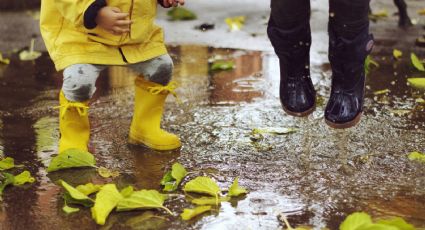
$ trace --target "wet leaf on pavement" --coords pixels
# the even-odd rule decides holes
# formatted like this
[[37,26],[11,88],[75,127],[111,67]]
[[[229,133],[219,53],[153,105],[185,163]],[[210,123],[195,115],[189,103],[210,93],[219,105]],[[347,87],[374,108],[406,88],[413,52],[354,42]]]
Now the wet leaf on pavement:
[[117,205],[123,198],[123,197],[117,189],[115,184],[107,184],[103,186],[102,186],[101,190],[96,194],[95,204],[94,205],[91,209],[92,214],[92,218],[96,221],[96,223],[100,225],[104,225],[106,221],[106,220],[110,213]]
[[91,153],[77,149],[69,149],[64,151],[57,156],[53,158],[47,170],[47,172],[51,172],[56,171],[63,169],[82,167],[95,167],[96,162],[93,155]]
[[2,53],[0,53],[0,64],[5,64],[6,65],[10,64],[10,60],[6,58],[5,59],[2,55]]
[[163,205],[164,201],[166,200],[168,196],[164,194],[162,194],[155,190],[139,190],[141,191],[136,191],[132,193],[129,197],[123,199],[118,203],[117,207],[117,211],[127,211],[139,209],[155,209],[157,208],[166,210],[168,213],[172,214],[172,213],[169,209],[164,206]]
[[194,209],[184,209],[183,213],[181,215],[182,219],[185,220],[189,220],[195,217],[196,216],[208,211],[209,211],[213,208],[210,206],[199,206]]
[[397,218],[394,218],[386,220],[379,220],[378,219],[377,224],[384,224],[382,225],[397,227],[398,229],[399,230],[415,230],[416,228],[412,225],[408,223],[403,219],[399,217],[395,217]]
[[32,39],[31,42],[29,50],[24,50],[19,53],[19,57],[21,61],[27,61],[34,60],[40,57],[41,56],[41,52],[34,51],[34,45],[35,39]]
[[[191,200],[191,203],[198,205],[217,205],[217,201],[215,197],[200,197],[202,198],[198,198]],[[220,197],[219,199],[219,203],[230,200],[230,197],[226,196],[224,197]]]
[[6,158],[1,160],[0,163],[0,170],[5,170],[10,169],[15,167],[14,163],[14,159],[10,157],[6,157]]
[[162,179],[160,183],[160,184],[164,186],[163,191],[171,192],[176,190],[181,182],[187,174],[187,172],[183,165],[179,163],[174,163],[172,166],[172,170],[166,173]]
[[416,161],[423,163],[425,163],[425,155],[424,153],[416,152],[411,152],[410,154],[409,152],[408,158],[409,160]]
[[238,196],[242,194],[246,194],[249,192],[244,188],[239,186],[238,181],[239,178],[237,176],[234,181],[230,187],[228,191],[228,196],[234,197]]
[[211,71],[224,71],[231,70],[235,68],[235,65],[233,61],[219,60],[217,60],[213,62],[211,66]]
[[216,182],[212,180],[212,179],[208,177],[204,177],[200,176],[186,183],[183,190],[186,192],[192,192],[196,193],[207,194],[213,196],[217,198],[218,194],[220,193],[220,189]]
[[398,50],[399,49],[394,49],[393,52],[393,56],[396,60],[397,59],[401,58],[403,54],[402,51]]
[[425,88],[425,78],[409,78],[407,79],[409,84],[409,85],[417,89],[421,89],[424,90]]
[[[6,173],[2,173],[2,174],[5,179],[2,182],[1,180],[0,187],[0,196],[2,195],[4,190],[8,185],[13,184],[14,180],[14,176],[12,174]],[[1,200],[1,196],[0,198]]]
[[369,15],[369,19],[375,21],[379,20],[380,19],[387,18],[388,16],[388,11],[386,9],[382,9],[382,10],[377,11]]
[[358,212],[351,214],[344,220],[340,226],[340,230],[359,230],[363,229],[367,226],[372,224],[372,219],[367,213],[361,212]]
[[255,128],[252,130],[252,134],[265,134],[280,135],[284,135],[294,133],[298,131],[300,129],[294,128],[276,127],[269,127],[265,128]]
[[98,173],[101,177],[106,178],[111,178],[109,177],[113,178],[118,177],[120,175],[119,171],[115,171],[104,167],[99,167],[97,170]]
[[97,192],[101,189],[102,185],[96,185],[92,183],[88,183],[84,185],[79,185],[75,188],[82,193],[87,196],[93,193]]
[[84,206],[89,207],[93,206],[93,200],[83,193],[67,183],[65,181],[61,180],[60,182],[62,186],[66,191],[64,195],[65,202],[68,204],[79,204]]
[[228,26],[231,32],[232,31],[236,31],[241,30],[245,23],[245,16],[238,16],[236,17],[229,17],[225,19],[225,21]]
[[377,67],[375,68],[379,68],[380,65],[376,61],[375,62],[369,54],[365,60],[365,74],[368,75],[369,75],[370,72],[373,67],[371,66]]
[[175,7],[168,11],[167,14],[170,18],[170,20],[193,20],[197,18],[197,15],[191,11],[185,8],[181,7]]
[[121,190],[120,192],[123,197],[126,198],[132,195],[134,191],[134,190],[133,186],[127,186],[127,187]]
[[17,186],[22,185],[26,183],[31,183],[35,182],[35,178],[31,176],[30,172],[28,171],[23,171],[23,172],[15,176],[14,175],[13,185]]
[[66,204],[65,204],[62,209],[66,214],[69,214],[74,213],[80,211],[80,209],[78,208],[71,207]]
[[425,71],[425,68],[423,64],[417,56],[416,54],[412,53],[411,54],[411,60],[413,65],[417,70],[421,71]]
[[380,90],[373,92],[374,95],[378,95],[387,94],[391,92],[389,89],[382,89],[384,90]]

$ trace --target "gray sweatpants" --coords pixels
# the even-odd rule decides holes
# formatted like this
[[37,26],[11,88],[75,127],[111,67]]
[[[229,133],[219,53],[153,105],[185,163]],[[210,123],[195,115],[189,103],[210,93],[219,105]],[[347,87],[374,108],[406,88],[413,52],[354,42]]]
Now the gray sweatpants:
[[[95,84],[98,77],[101,71],[108,67],[107,65],[79,64],[75,64],[66,68],[63,73],[64,78],[62,88],[65,97],[70,101],[75,101],[80,102],[88,100],[92,97],[96,89]],[[167,85],[172,78],[173,64],[171,57],[167,54],[160,56],[146,61],[128,65],[128,67],[149,81],[163,85]]]

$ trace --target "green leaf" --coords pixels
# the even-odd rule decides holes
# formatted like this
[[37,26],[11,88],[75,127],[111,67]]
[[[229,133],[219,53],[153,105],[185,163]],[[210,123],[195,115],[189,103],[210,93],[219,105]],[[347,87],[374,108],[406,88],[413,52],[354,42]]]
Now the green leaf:
[[239,196],[239,195],[248,193],[248,191],[244,188],[239,186],[238,183],[238,177],[236,177],[233,183],[230,187],[228,193],[229,196]]
[[165,186],[164,187],[163,191],[172,192],[170,191],[175,191],[178,187],[180,183],[184,178],[187,174],[187,172],[185,168],[179,163],[175,163],[172,167],[172,170],[166,173],[160,183]]
[[103,167],[99,167],[97,170],[98,173],[101,177],[106,178],[110,178],[110,177],[114,178],[119,176],[120,175],[119,171],[114,171],[110,169]]
[[340,226],[340,230],[363,230],[364,228],[365,227],[372,224],[372,220],[370,216],[366,213],[362,212],[356,212],[354,213],[349,215],[343,222]]
[[134,190],[133,186],[127,186],[127,187],[121,190],[120,192],[123,197],[126,198],[130,196],[131,196],[134,191]]
[[69,149],[64,151],[57,156],[53,158],[47,170],[47,172],[51,172],[63,169],[82,167],[95,167],[96,162],[93,155],[91,153],[77,149]]
[[179,163],[175,163],[172,165],[172,169],[171,173],[172,177],[176,180],[176,184],[179,185],[180,183],[184,178],[187,174],[187,172],[183,165],[182,165]]
[[6,173],[2,173],[2,174],[5,178],[0,184],[0,196],[2,195],[4,190],[8,185],[13,184],[14,180],[14,176],[12,174]]
[[408,155],[408,159],[414,161],[419,161],[417,162],[425,163],[425,154],[418,152],[412,152]]
[[71,207],[66,204],[65,204],[62,209],[66,214],[69,214],[74,213],[80,211],[80,209],[78,208]]
[[64,181],[62,179],[60,182],[62,186],[66,191],[66,192],[64,195],[65,202],[68,204],[78,204],[83,205],[87,207],[91,207],[93,204],[93,200],[91,199],[86,195]]
[[382,89],[384,90],[379,90],[374,92],[374,93],[372,94],[377,95],[387,94],[391,92],[389,89]]
[[128,197],[124,199],[119,202],[117,207],[117,211],[126,211],[138,209],[151,209],[158,208],[166,210],[168,213],[172,214],[172,212],[164,206],[163,205],[164,201],[169,197],[163,194],[162,194],[155,190],[139,190],[141,191],[136,191],[134,192]]
[[34,43],[35,39],[31,39],[31,42],[29,50],[24,50],[18,54],[20,55],[19,56],[20,60],[25,61],[35,60],[41,56],[41,53],[36,51],[34,51]]
[[84,185],[79,185],[75,188],[82,193],[87,196],[93,193],[97,192],[101,189],[102,185],[97,185],[90,183],[88,183]]
[[168,11],[167,14],[170,18],[170,20],[193,20],[197,18],[197,15],[191,11],[185,8],[181,7],[177,7]]
[[423,64],[419,59],[416,54],[412,53],[411,54],[411,60],[414,67],[420,71],[425,71],[425,68]]
[[181,215],[182,219],[185,220],[189,220],[196,216],[208,211],[209,211],[213,208],[210,206],[199,206],[194,209],[184,209],[183,213]]
[[29,171],[25,171],[15,176],[14,177],[13,185],[17,186],[22,185],[26,183],[33,183],[35,180],[35,178],[31,176],[30,172]]
[[212,196],[217,197],[218,193],[220,193],[220,189],[216,182],[211,179],[212,178],[206,177],[196,177],[196,178],[190,181],[185,185],[183,190],[186,192],[194,192],[196,193],[207,194]]
[[6,158],[0,161],[0,170],[5,170],[10,169],[15,167],[14,163],[14,159],[10,157],[6,157]]
[[214,71],[218,71],[223,70],[221,71],[231,70],[235,68],[235,65],[233,61],[218,60],[212,63],[211,70]]
[[300,129],[294,128],[287,128],[281,127],[283,128],[277,127],[269,127],[267,128],[255,128],[252,130],[252,134],[265,134],[280,135],[284,135],[294,133],[298,131]]
[[230,31],[237,31],[241,30],[245,23],[245,16],[239,16],[235,17],[230,17],[225,19],[225,22],[228,26]]
[[398,50],[399,49],[395,49],[394,48],[393,53],[394,58],[398,59],[402,57],[403,54],[402,51]]
[[390,226],[389,225],[379,224],[370,224],[366,225],[363,225],[358,228],[355,229],[357,230],[400,230],[396,227]]
[[5,64],[6,65],[10,64],[10,60],[6,58],[3,58],[2,53],[0,53],[0,64]]
[[417,89],[425,90],[425,78],[409,78],[407,79],[409,84],[413,87]]
[[101,189],[96,195],[96,198],[94,206],[91,209],[92,214],[92,218],[96,221],[96,223],[100,225],[104,225],[108,216],[110,213],[117,205],[123,198],[123,197],[117,189],[115,184],[105,184]]
[[165,185],[169,183],[174,181],[175,180],[172,176],[171,171],[168,171],[163,177],[161,181],[160,182],[161,185]]
[[365,60],[365,74],[368,75],[369,75],[370,71],[372,68],[372,66],[376,66],[374,67],[379,68],[380,64],[375,61],[374,61],[370,55],[368,55]]
[[[191,203],[198,205],[217,205],[217,199],[213,197],[200,197],[202,198],[198,198],[191,200]],[[226,196],[224,197],[220,197],[219,200],[220,203],[225,201],[229,201],[230,199],[230,197]]]
[[397,217],[392,219],[386,220],[380,220],[376,222],[379,224],[383,224],[389,226],[397,227],[398,229],[399,230],[415,230],[416,228],[412,225],[408,223],[403,219],[399,217]]

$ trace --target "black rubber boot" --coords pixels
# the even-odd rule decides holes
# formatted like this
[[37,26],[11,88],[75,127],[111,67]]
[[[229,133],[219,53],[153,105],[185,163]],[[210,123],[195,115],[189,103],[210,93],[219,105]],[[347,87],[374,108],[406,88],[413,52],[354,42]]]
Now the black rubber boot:
[[280,99],[284,111],[290,115],[302,117],[307,115],[313,112],[315,108],[316,93],[313,86],[310,76],[310,65],[309,54],[311,43],[311,35],[309,22],[302,23],[291,29],[285,30],[278,28],[271,18],[268,25],[268,35],[277,55],[278,55],[280,64]]
[[364,64],[366,58],[373,48],[373,36],[369,34],[368,25],[366,25],[357,36],[351,39],[346,39],[341,36],[338,36],[331,26],[329,28],[329,58],[332,69],[332,85],[331,94],[325,110],[325,119],[327,124],[334,128],[348,128],[356,125],[359,121],[363,111],[365,80],[365,75]]

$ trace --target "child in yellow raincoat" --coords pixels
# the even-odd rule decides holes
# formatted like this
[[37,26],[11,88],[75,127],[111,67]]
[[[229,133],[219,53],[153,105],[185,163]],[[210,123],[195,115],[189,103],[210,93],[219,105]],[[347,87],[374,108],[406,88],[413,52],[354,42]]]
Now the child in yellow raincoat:
[[181,145],[179,137],[161,129],[160,124],[166,97],[170,93],[174,94],[175,84],[170,81],[172,76],[173,64],[164,44],[162,29],[154,23],[158,3],[167,8],[172,6],[183,5],[185,0],[138,0],[42,0],[40,25],[42,35],[49,53],[58,71],[63,70],[64,82],[59,96],[60,106],[60,129],[59,154],[68,149],[78,149],[86,151],[89,140],[90,130],[88,115],[88,102],[96,90],[95,84],[100,72],[109,65],[125,65],[137,72],[141,76],[136,79],[135,86],[135,100],[134,113],[129,134],[130,143],[141,144],[157,150],[169,150],[179,148]]

